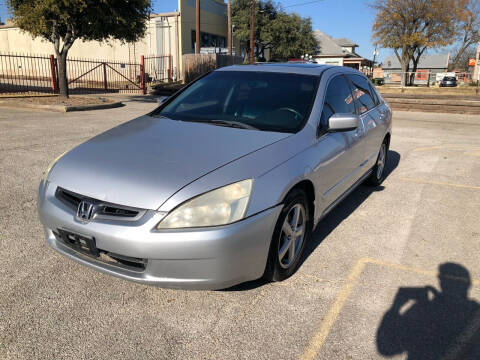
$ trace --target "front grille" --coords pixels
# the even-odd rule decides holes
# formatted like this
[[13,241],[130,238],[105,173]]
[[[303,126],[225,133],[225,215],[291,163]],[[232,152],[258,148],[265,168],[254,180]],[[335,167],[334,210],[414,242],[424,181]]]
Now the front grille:
[[106,202],[81,195],[59,187],[56,188],[55,197],[74,211],[76,212],[81,201],[86,200],[95,205],[95,211],[93,219],[100,218],[114,220],[126,220],[131,221],[138,220],[147,210],[123,206]]

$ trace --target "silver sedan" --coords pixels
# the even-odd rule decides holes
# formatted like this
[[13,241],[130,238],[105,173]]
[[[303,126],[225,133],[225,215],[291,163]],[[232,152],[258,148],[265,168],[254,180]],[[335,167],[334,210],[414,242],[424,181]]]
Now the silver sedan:
[[151,113],[121,125],[95,137],[56,159],[46,171],[39,187],[38,209],[48,243],[61,254],[94,269],[129,280],[165,287],[200,289],[219,289],[262,277],[272,281],[280,281],[292,275],[299,265],[305,245],[314,227],[336,205],[361,183],[379,184],[383,181],[391,133],[391,110],[365,76],[354,69],[308,64],[265,64],[222,68],[202,77],[168,99]]

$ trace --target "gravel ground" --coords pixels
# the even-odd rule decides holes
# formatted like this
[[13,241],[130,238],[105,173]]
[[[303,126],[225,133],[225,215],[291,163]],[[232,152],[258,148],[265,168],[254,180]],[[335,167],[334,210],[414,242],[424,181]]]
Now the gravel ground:
[[[439,351],[447,352],[452,359],[474,359],[480,350],[474,339],[480,320],[472,311],[480,300],[480,156],[480,116],[395,112],[387,179],[379,189],[360,187],[322,221],[316,230],[301,268],[293,277],[282,283],[267,284],[257,281],[223,291],[190,291],[168,290],[135,284],[101,274],[81,266],[59,255],[48,247],[36,214],[36,192],[40,177],[50,161],[63,152],[105,130],[153,109],[156,102],[133,96],[124,108],[64,114],[4,109],[0,114],[0,358],[5,359],[165,359],[249,358],[254,359],[384,359],[424,359],[437,358]],[[438,266],[447,262],[461,264],[472,279],[469,294],[464,274],[439,285]],[[411,301],[397,310],[399,291]],[[427,285],[443,292],[435,294]]]

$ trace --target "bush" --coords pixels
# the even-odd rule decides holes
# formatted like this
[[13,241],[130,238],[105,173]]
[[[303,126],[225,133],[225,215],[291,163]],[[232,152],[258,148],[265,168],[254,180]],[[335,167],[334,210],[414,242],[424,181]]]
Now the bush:
[[384,79],[382,78],[376,78],[372,79],[373,84],[377,86],[385,84],[384,83]]

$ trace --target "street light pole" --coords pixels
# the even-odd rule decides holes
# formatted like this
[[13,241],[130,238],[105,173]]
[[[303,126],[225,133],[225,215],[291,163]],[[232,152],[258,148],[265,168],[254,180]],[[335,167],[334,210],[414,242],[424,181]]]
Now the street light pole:
[[254,64],[254,52],[255,46],[254,42],[255,24],[255,0],[251,0],[250,17],[250,64]]
[[231,12],[231,0],[228,0],[227,11],[227,15],[228,19],[227,24],[228,22],[228,41],[228,53],[231,57],[232,53],[232,31]]
[[195,52],[196,54],[200,54],[200,10],[200,0],[196,0],[196,48]]

